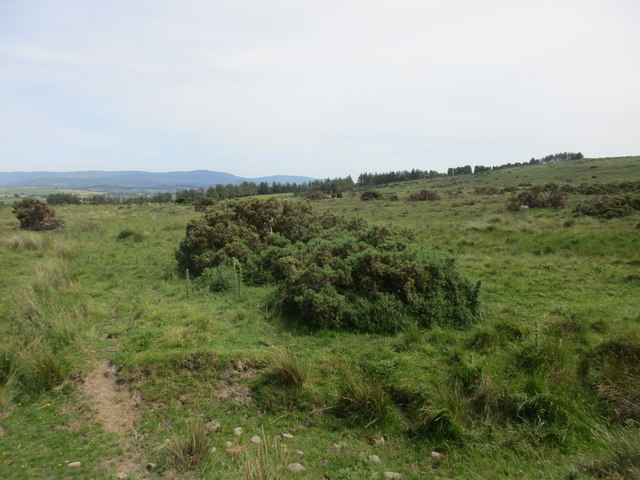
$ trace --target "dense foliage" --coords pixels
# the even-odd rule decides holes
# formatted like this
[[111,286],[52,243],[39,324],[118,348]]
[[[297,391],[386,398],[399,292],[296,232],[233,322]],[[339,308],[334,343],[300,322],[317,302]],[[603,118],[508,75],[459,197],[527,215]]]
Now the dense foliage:
[[369,225],[361,219],[348,220],[329,211],[321,215],[313,214],[308,203],[270,199],[266,201],[232,201],[208,209],[203,216],[191,221],[176,256],[182,272],[197,276],[235,259],[242,263],[245,281],[256,284],[277,283],[276,298],[284,312],[314,328],[334,328],[384,332],[395,331],[412,323],[427,327],[434,324],[459,326],[472,322],[478,315],[479,284],[471,282],[459,273],[451,257],[419,246],[409,233],[389,228]]
[[507,208],[513,211],[518,211],[521,207],[534,208],[559,208],[565,205],[566,199],[564,193],[559,190],[555,185],[550,184],[542,187],[536,186],[515,194],[510,199]]
[[80,197],[74,194],[70,193],[61,192],[59,193],[54,193],[47,195],[47,203],[51,205],[78,204],[82,203]]
[[34,199],[28,198],[14,205],[13,212],[19,220],[21,229],[28,230],[50,230],[62,227],[64,223],[59,219],[55,219],[56,213],[47,203]]

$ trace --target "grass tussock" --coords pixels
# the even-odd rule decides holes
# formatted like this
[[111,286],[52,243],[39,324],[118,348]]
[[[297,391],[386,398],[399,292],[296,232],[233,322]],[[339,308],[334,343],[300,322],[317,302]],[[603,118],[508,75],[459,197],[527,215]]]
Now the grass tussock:
[[271,358],[271,369],[277,380],[282,385],[298,388],[302,388],[308,380],[309,374],[309,368],[307,362],[297,357],[293,351],[276,348],[273,352]]
[[192,418],[187,421],[187,426],[186,439],[176,435],[169,444],[168,449],[171,456],[172,465],[177,471],[182,472],[196,469],[202,466],[208,456],[210,449],[210,441],[207,435],[204,425],[200,419]]
[[48,243],[42,235],[30,232],[26,232],[24,233],[18,234],[3,240],[4,245],[12,250],[20,250],[41,251],[45,249]]
[[366,427],[382,425],[388,423],[393,417],[393,405],[391,399],[380,384],[372,378],[361,378],[349,373],[346,377],[342,386],[338,408],[338,412],[348,419],[353,425],[363,425]]
[[[242,465],[242,469],[245,480],[279,480],[285,478],[284,468],[288,462],[286,452],[276,438],[275,438],[272,443],[264,441],[261,444],[253,445],[245,451]],[[265,438],[263,431],[262,438]]]
[[67,261],[55,259],[47,259],[36,265],[34,273],[33,289],[36,293],[43,294],[49,293],[51,290],[55,290],[69,283],[72,279],[71,270]]
[[630,480],[640,478],[640,433],[636,428],[630,429],[602,430],[597,435],[597,441],[601,442],[604,448],[600,458],[588,461],[582,464],[582,469],[592,478]]

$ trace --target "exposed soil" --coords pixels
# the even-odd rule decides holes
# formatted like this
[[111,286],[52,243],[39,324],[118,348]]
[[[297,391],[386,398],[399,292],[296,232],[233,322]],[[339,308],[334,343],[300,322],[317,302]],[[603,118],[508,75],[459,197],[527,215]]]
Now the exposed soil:
[[133,423],[136,417],[135,410],[136,403],[128,390],[116,383],[116,376],[115,367],[107,361],[100,361],[94,370],[85,377],[81,387],[89,402],[106,432],[122,434],[132,433]]
[[213,394],[214,400],[229,399],[238,404],[248,404],[252,402],[252,399],[250,387],[246,384],[246,380],[253,376],[257,371],[250,363],[247,359],[240,359],[234,362],[230,362],[222,377],[222,383],[219,387]]

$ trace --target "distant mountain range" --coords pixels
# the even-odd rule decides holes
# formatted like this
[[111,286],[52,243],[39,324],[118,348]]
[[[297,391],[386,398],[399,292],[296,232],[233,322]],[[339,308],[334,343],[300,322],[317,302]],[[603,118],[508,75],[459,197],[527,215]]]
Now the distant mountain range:
[[203,170],[155,173],[157,172],[133,171],[84,171],[62,172],[0,172],[0,188],[47,188],[101,190],[122,189],[174,190],[188,188],[206,187],[219,184],[231,184],[238,185],[245,181],[258,184],[262,182],[273,183],[302,183],[314,180],[310,177],[281,175],[253,178],[243,178],[228,173]]

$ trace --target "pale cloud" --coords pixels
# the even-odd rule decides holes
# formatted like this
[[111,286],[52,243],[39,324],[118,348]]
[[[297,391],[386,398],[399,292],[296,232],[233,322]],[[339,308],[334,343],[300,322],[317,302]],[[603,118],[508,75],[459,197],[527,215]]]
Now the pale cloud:
[[[12,101],[0,122],[6,129],[0,137],[1,169],[131,169],[163,170],[209,168],[247,176],[289,173],[323,177],[411,167],[441,169],[460,164],[492,164],[519,161],[559,150],[580,150],[591,156],[637,154],[640,146],[635,132],[640,131],[640,34],[636,27],[640,9],[631,1],[482,2],[468,1],[241,1],[43,2],[6,1],[0,8],[0,106]],[[17,149],[26,138],[40,145],[32,157]],[[30,125],[43,133],[27,136]],[[10,163],[19,156],[20,167]]]

